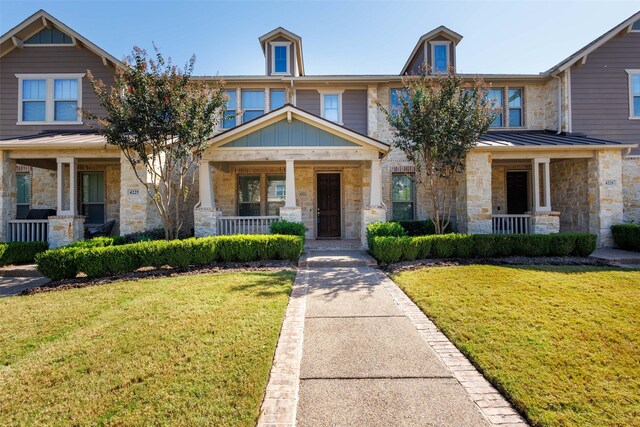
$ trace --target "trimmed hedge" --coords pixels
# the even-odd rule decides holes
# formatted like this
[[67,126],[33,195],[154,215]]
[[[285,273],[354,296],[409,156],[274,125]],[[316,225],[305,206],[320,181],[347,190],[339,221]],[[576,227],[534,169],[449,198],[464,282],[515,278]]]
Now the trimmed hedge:
[[372,238],[377,237],[393,236],[398,237],[407,236],[406,230],[397,222],[375,222],[367,225],[367,239],[368,245],[371,249],[372,243]]
[[270,234],[288,235],[292,235],[299,236],[305,238],[306,229],[304,224],[301,222],[287,221],[289,220],[279,219],[271,224],[269,227]]
[[[406,232],[408,236],[420,236],[431,235],[435,234],[435,227],[434,222],[430,219],[425,220],[417,220],[397,221]],[[454,232],[453,227],[450,222],[445,228],[443,234],[448,234]]]
[[632,251],[640,251],[640,224],[620,224],[611,226],[613,238],[615,243],[619,248]]
[[533,234],[520,235],[510,234],[499,235],[493,234],[474,235],[464,234],[450,234],[412,237],[404,236],[376,236],[370,238],[370,253],[383,264],[426,258],[478,258],[516,256],[588,256],[596,249],[596,236],[590,234],[568,233],[539,235]]
[[48,243],[39,241],[37,242],[18,242],[0,243],[0,265],[4,265],[20,263],[28,263],[33,262],[36,255],[47,250],[48,248]]
[[97,237],[85,240],[80,240],[65,246],[65,248],[87,248],[100,247],[122,245],[127,243],[127,241],[124,237],[116,236],[108,236],[106,237]]
[[282,259],[295,260],[301,255],[303,248],[303,239],[298,236],[274,235],[234,235],[167,241],[161,240],[119,245],[111,245],[88,247],[67,247],[46,251],[35,257],[40,271],[53,280],[58,280],[76,277],[77,273],[83,273],[92,278],[109,276],[133,271],[142,267],[160,267],[164,266],[181,267],[192,265],[207,265],[217,261],[238,262],[272,259]]

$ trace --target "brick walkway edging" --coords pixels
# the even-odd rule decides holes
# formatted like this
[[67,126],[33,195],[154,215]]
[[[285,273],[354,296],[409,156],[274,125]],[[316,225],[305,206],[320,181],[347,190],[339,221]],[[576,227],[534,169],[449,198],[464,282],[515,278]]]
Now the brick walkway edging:
[[477,370],[467,359],[404,292],[390,278],[386,278],[382,280],[383,286],[430,346],[447,368],[451,370],[454,376],[468,393],[471,399],[479,408],[481,412],[492,425],[501,426],[514,426],[523,427],[529,425],[510,404]]
[[300,367],[302,357],[304,322],[306,307],[306,298],[308,278],[308,269],[299,269],[293,285],[289,302],[285,314],[263,402],[261,408],[261,413],[257,425],[259,427],[292,427],[296,425],[296,413],[298,400]]

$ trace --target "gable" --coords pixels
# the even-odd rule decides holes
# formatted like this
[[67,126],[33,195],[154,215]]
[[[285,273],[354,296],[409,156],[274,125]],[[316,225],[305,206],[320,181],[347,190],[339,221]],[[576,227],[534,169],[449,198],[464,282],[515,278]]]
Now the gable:
[[220,148],[263,147],[358,147],[358,145],[343,138],[296,119],[294,119],[289,122],[285,118],[220,146]]
[[58,29],[56,28],[45,28],[40,31],[27,39],[24,42],[25,45],[36,45],[59,44],[67,44],[69,45],[74,44],[72,38]]

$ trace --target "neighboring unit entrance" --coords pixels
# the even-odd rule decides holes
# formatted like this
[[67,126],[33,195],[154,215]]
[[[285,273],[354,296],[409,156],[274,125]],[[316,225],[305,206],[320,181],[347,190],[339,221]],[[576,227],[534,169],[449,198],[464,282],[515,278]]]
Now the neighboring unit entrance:
[[317,173],[317,238],[341,238],[341,213],[340,190],[340,173]]
[[528,203],[528,172],[524,171],[506,172],[507,196],[507,214],[523,214],[529,210]]

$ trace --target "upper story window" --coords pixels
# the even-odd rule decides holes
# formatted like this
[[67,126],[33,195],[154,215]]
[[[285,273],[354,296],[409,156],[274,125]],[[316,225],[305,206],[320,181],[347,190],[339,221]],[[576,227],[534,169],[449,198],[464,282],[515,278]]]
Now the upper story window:
[[627,70],[629,77],[629,103],[630,119],[640,119],[640,69],[635,70]]
[[639,20],[632,24],[631,29],[632,32],[640,32],[640,20]]
[[271,46],[272,52],[271,51],[272,63],[271,65],[272,69],[272,74],[284,74],[288,75],[291,74],[290,65],[289,61],[290,53],[289,55],[291,43],[289,42],[271,42]]
[[[493,121],[490,125],[491,128],[515,128],[524,127],[524,88],[492,88],[487,90],[486,95],[497,113]],[[507,101],[505,105],[504,99],[505,93],[507,96]]]
[[331,93],[321,93],[321,109],[322,117],[328,120],[338,123],[342,123],[342,92],[337,92]]
[[264,90],[242,90],[242,97],[243,123],[256,118],[264,114]]
[[236,98],[236,90],[228,90],[224,92],[228,99],[227,101],[226,108],[223,112],[222,128],[227,129],[235,127],[236,123],[236,109],[237,105]]
[[84,74],[66,74],[64,75],[17,75],[19,82],[18,124],[48,124],[52,123],[65,124],[82,124],[79,112],[81,105],[81,82]]
[[274,110],[280,108],[284,106],[286,102],[286,94],[285,90],[281,90],[280,89],[276,90],[271,90],[270,92],[270,96],[271,110]]
[[406,95],[406,90],[402,89],[390,89],[390,114],[397,114],[399,111],[401,106],[401,102]]
[[55,28],[45,28],[23,42],[26,45],[69,45],[73,44],[73,40],[67,35],[59,30]]
[[446,73],[449,71],[450,65],[449,51],[450,41],[431,41],[432,72],[433,74],[442,73]]
[[509,110],[509,127],[523,127],[523,114],[522,93],[522,89],[518,88],[511,88],[508,90]]
[[496,115],[493,121],[490,125],[490,127],[503,127],[503,88],[492,88],[487,91],[487,96],[491,104],[496,110],[499,109],[499,111]]

